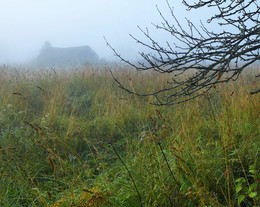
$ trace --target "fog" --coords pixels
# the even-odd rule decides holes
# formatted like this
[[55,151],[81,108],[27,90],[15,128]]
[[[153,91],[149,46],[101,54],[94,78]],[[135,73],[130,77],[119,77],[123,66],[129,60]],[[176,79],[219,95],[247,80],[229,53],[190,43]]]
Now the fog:
[[[67,47],[87,45],[91,47],[100,57],[109,60],[115,60],[112,51],[106,46],[105,37],[113,47],[126,57],[132,59],[138,58],[138,51],[142,50],[129,35],[129,33],[141,39],[144,38],[137,26],[144,28],[150,28],[157,40],[163,41],[170,37],[153,29],[152,23],[160,24],[162,20],[157,11],[156,4],[164,14],[169,16],[169,10],[165,1],[159,0],[133,0],[129,1],[117,0],[76,0],[78,1],[67,0],[0,0],[1,5],[0,10],[0,63],[10,64],[13,63],[23,63],[29,61],[38,55],[40,49],[45,41],[49,41],[54,47]],[[182,4],[172,0],[175,14],[182,21],[186,17],[191,18],[195,16],[188,16],[187,12]],[[198,21],[204,17],[196,12],[190,15],[196,15],[195,21]]]

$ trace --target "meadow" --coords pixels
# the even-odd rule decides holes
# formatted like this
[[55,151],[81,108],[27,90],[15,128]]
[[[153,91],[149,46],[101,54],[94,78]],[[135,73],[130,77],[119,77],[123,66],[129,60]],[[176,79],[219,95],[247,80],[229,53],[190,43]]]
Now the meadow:
[[222,206],[259,206],[260,202],[260,98],[259,94],[249,95],[250,90],[259,87],[259,80],[255,79],[252,71],[243,73],[237,81],[219,85],[203,96],[179,105],[159,107],[152,104],[154,97],[138,97],[121,90],[111,76],[109,69],[128,87],[137,91],[147,91],[163,87],[169,76],[159,76],[153,73],[136,73],[126,67],[120,66],[101,68],[87,68],[67,70],[52,69],[39,71],[4,67],[0,67],[0,207],[17,207],[21,206],[36,207],[83,207],[104,206],[127,207],[186,206],[190,207],[201,206],[215,207]]

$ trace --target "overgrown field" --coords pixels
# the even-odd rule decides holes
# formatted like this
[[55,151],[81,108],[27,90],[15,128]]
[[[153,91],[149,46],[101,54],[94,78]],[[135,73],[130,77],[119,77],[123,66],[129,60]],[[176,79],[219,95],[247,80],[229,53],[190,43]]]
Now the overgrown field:
[[[145,206],[149,207],[162,206],[260,206],[260,94],[250,95],[250,90],[260,86],[251,72],[244,73],[238,81],[220,85],[200,98],[175,106],[158,107],[151,104],[153,97],[138,97],[129,94],[119,88],[106,68],[93,69],[34,71],[18,70],[10,68],[0,68],[0,207],[16,207],[21,206],[36,207],[89,207],[97,206],[126,207]],[[125,85],[133,90],[143,89],[145,91],[163,87],[168,77],[149,73],[135,73],[125,68],[113,69],[114,73]]]

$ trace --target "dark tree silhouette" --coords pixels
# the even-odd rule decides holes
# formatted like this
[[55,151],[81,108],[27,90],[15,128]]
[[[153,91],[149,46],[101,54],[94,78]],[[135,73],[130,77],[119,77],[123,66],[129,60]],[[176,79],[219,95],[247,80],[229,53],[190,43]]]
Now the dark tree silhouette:
[[[166,1],[172,18],[168,20],[157,6],[159,14],[163,20],[161,24],[153,25],[158,29],[162,30],[170,34],[171,39],[164,46],[156,41],[149,33],[148,29],[146,30],[139,28],[146,38],[147,42],[141,41],[133,36],[130,36],[138,43],[149,49],[150,53],[139,52],[142,61],[134,63],[124,58],[107,42],[108,46],[112,49],[116,56],[139,71],[147,71],[152,70],[161,73],[166,73],[171,74],[171,81],[167,82],[167,87],[160,90],[142,94],[131,90],[126,87],[112,74],[119,86],[130,93],[143,96],[152,95],[156,97],[156,104],[161,105],[172,105],[190,100],[204,94],[217,84],[232,80],[236,80],[243,70],[260,59],[260,9],[258,0],[195,0],[195,3],[188,3],[193,1],[183,0],[182,2],[190,11],[203,8],[211,9],[215,8],[217,12],[210,17],[207,22],[209,24],[217,23],[219,32],[209,30],[202,22],[198,27],[191,21],[186,18],[187,29],[181,24],[175,15],[173,9],[168,1]],[[253,94],[260,92],[260,89],[256,89],[250,93]],[[260,77],[260,74],[255,77]]]

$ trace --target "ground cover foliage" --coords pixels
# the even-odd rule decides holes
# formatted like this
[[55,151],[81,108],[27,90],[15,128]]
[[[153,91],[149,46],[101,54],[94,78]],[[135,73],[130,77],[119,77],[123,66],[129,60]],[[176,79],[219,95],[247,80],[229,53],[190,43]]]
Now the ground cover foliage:
[[136,91],[145,85],[147,91],[161,88],[169,76],[158,76],[152,72],[137,73],[122,67],[96,69],[88,68],[66,71],[59,70],[31,71],[2,67],[0,73],[0,206],[10,207],[27,206],[59,207],[64,206],[86,207],[91,206],[257,206],[260,202],[259,190],[260,170],[260,118],[259,95],[250,95],[249,91],[260,84],[254,79],[254,71],[246,72],[237,81],[218,85],[205,95],[186,103],[174,106],[160,107],[152,105],[153,98],[133,96],[118,88],[108,69],[112,69],[124,84]]

